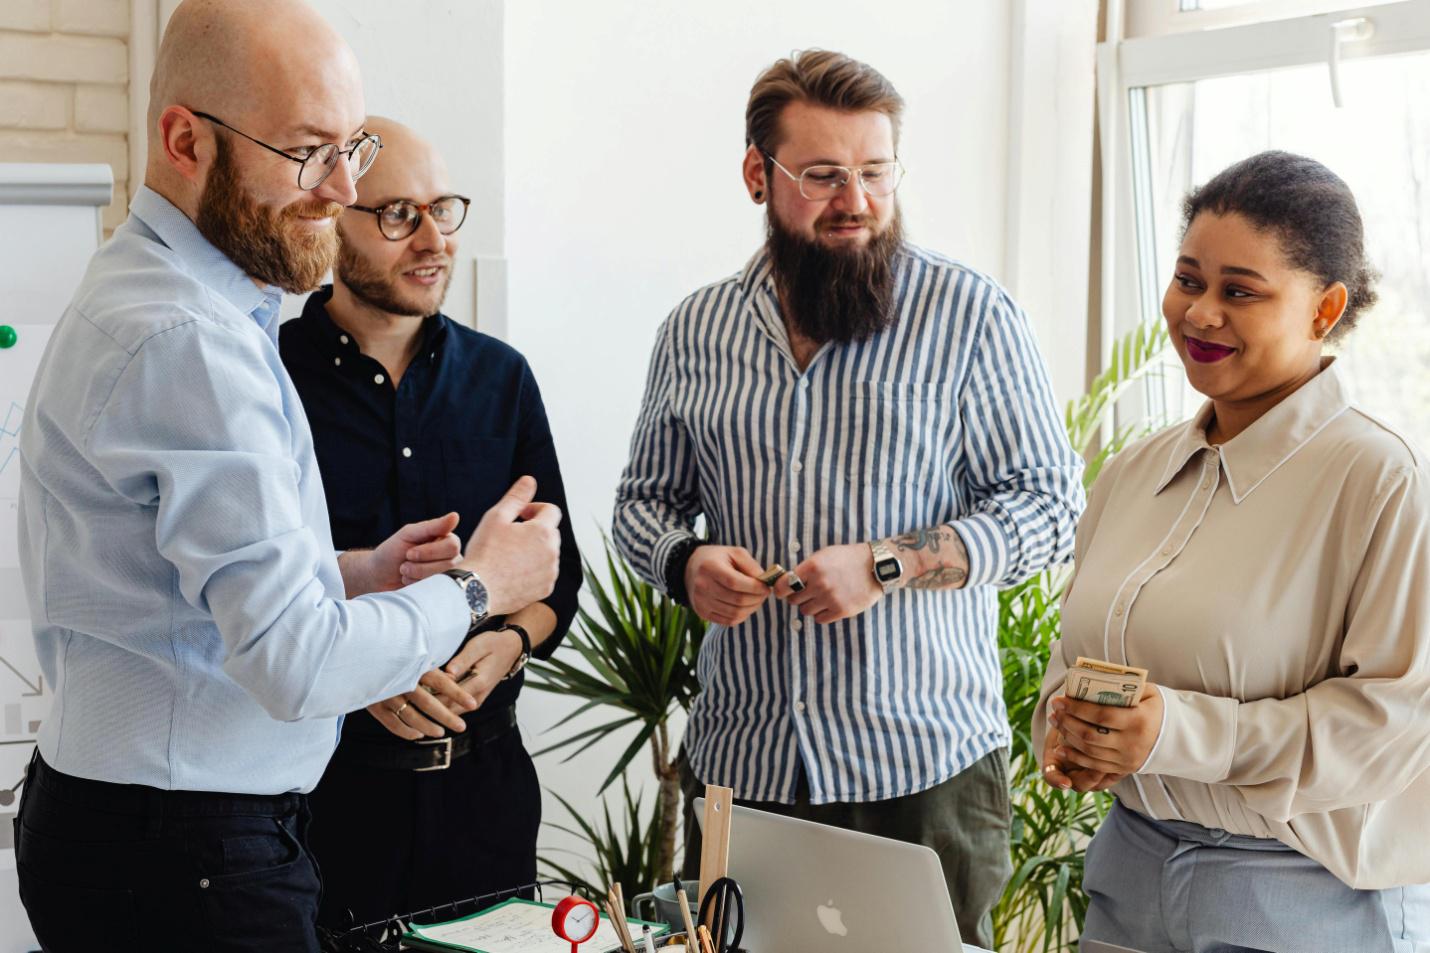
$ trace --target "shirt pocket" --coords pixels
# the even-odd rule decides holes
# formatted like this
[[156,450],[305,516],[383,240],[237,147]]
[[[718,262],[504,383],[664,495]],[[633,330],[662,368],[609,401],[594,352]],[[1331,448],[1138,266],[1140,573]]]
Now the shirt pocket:
[[857,485],[870,487],[929,486],[946,456],[943,436],[947,421],[941,420],[941,384],[922,382],[858,382],[854,386],[845,471],[847,479]]
[[464,529],[469,523],[473,530],[485,511],[496,503],[519,475],[513,473],[517,441],[515,436],[491,436],[485,437],[441,438],[434,443],[441,464],[427,470],[428,489],[434,514],[454,510],[459,511]]

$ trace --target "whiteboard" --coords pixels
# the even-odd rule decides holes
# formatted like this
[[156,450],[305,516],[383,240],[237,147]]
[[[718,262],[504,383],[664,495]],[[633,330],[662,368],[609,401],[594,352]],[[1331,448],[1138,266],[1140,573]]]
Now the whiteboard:
[[52,329],[70,300],[101,238],[100,210],[111,202],[113,179],[108,165],[0,163],[0,323],[16,330],[15,346],[0,351],[0,953],[20,953],[36,945],[18,899],[11,822],[18,800],[17,790],[34,747],[36,733],[49,711],[52,687],[43,679],[36,658],[18,562],[16,499],[19,485],[18,438],[32,382]]

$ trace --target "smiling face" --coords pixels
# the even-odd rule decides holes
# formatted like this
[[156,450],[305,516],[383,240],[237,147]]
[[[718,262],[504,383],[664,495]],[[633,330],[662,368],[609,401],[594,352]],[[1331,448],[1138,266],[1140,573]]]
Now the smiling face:
[[1222,406],[1265,404],[1264,411],[1316,374],[1320,366],[1323,337],[1341,316],[1346,304],[1346,287],[1338,282],[1324,288],[1319,278],[1290,264],[1275,234],[1259,229],[1242,215],[1202,212],[1193,219],[1184,236],[1174,273],[1163,299],[1163,312],[1173,345],[1181,358],[1192,386]]
[[[422,213],[414,233],[397,241],[388,240],[381,232],[376,214],[349,208],[341,217],[341,246],[334,276],[359,301],[388,314],[407,317],[426,317],[439,311],[451,280],[452,263],[458,247],[458,233],[442,235],[429,213]],[[424,205],[453,192],[446,168],[435,148],[401,124],[374,117],[367,126],[383,138],[382,158],[358,184],[358,204],[373,209],[401,199]]]
[[[778,168],[771,168],[767,182],[764,175],[764,158],[753,146],[746,158],[745,177],[755,191],[767,191],[771,217],[787,231],[830,248],[863,247],[892,224],[897,209],[896,195],[870,196],[860,184],[857,176],[852,176],[844,188],[829,198],[805,199],[797,182]],[[847,112],[796,100],[784,108],[779,118],[780,137],[773,157],[795,178],[814,165],[861,166],[895,161],[894,126],[888,114],[872,110]]]

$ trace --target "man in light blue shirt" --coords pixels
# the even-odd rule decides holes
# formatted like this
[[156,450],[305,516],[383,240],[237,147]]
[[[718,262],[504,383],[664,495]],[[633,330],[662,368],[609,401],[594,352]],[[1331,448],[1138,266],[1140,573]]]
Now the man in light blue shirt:
[[[319,879],[303,845],[304,793],[315,785],[334,749],[341,715],[409,690],[457,651],[474,622],[545,598],[557,575],[559,510],[531,502],[535,482],[524,478],[481,521],[463,557],[453,514],[408,526],[371,550],[335,556],[309,426],[276,347],[280,293],[316,287],[336,253],[335,218],[380,147],[365,130],[360,78],[351,51],[317,15],[297,2],[189,0],[175,12],[161,45],[151,96],[149,162],[129,219],[95,256],[42,361],[22,428],[20,551],[39,657],[56,696],[23,792],[16,843],[22,900],[46,950],[133,948],[139,929],[162,931],[145,948],[313,950]],[[449,703],[477,707],[454,682],[432,686]],[[405,450],[399,466],[430,466]]]

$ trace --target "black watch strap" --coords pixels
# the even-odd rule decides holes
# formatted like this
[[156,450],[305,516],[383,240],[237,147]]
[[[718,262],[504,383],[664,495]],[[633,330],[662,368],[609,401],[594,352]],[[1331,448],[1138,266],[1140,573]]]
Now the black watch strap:
[[690,602],[684,579],[686,567],[695,550],[707,542],[697,537],[691,537],[676,544],[671,550],[667,558],[663,574],[666,590],[672,600],[690,609]]
[[522,652],[507,674],[503,676],[503,680],[510,679],[523,669],[530,659],[532,650],[530,635],[524,627],[516,623],[506,622],[496,631],[507,630],[515,632],[520,637],[522,645]]

